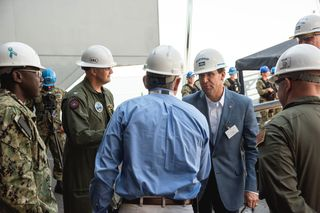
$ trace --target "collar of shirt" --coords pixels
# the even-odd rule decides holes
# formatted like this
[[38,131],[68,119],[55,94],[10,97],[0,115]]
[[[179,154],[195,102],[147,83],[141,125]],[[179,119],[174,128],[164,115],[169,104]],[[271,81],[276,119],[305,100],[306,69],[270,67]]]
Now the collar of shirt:
[[161,88],[157,88],[155,89],[149,90],[149,94],[163,94],[170,95],[174,95],[173,91],[171,90]]
[[216,138],[216,134],[219,126],[221,114],[222,114],[222,109],[224,104],[225,96],[225,90],[224,88],[223,93],[219,101],[215,102],[212,101],[206,96],[207,103],[210,123],[211,131],[213,135],[213,140],[214,142]]
[[208,109],[213,108],[215,108],[219,106],[219,104],[222,108],[223,107],[225,99],[225,87],[223,90],[223,93],[219,101],[215,102],[210,100],[207,96],[205,96],[207,101]]

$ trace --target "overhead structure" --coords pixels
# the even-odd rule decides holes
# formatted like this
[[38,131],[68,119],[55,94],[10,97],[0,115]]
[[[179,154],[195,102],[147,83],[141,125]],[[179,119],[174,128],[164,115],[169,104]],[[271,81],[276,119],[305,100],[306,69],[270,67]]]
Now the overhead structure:
[[286,51],[289,48],[298,44],[298,43],[297,39],[291,39],[276,45],[263,50],[245,57],[237,60],[236,63],[236,68],[239,72],[239,80],[242,86],[241,91],[242,94],[244,94],[244,87],[243,70],[259,70],[260,67],[265,65],[269,67],[270,68],[276,65],[277,62],[282,53]]
[[236,69],[239,70],[259,70],[260,67],[265,65],[269,67],[270,68],[276,65],[277,60],[278,60],[282,53],[286,51],[289,48],[299,43],[296,39],[291,39],[276,45],[263,50],[245,57],[237,60],[236,63]]
[[132,65],[143,64],[151,50],[155,47],[159,45],[159,25],[158,0],[99,0],[91,1],[83,0],[73,1],[57,0],[53,1],[47,0],[30,0],[26,1],[16,0],[0,0],[0,43],[4,43],[10,41],[19,41],[27,44],[34,48],[40,56],[41,62],[44,66],[52,68],[57,73],[57,86],[66,89],[84,73],[76,64],[76,61],[80,60],[81,55],[84,50],[91,45],[98,44],[108,47],[111,51],[118,65]]

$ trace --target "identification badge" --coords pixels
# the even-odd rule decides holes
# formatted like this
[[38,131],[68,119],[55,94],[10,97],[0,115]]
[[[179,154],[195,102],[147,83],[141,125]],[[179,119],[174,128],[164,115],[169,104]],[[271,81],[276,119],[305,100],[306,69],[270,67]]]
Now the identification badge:
[[238,128],[234,125],[232,127],[228,129],[225,133],[228,138],[228,139],[232,138],[235,134],[239,132]]
[[103,110],[103,106],[101,102],[96,102],[95,104],[95,108],[97,112],[101,113]]

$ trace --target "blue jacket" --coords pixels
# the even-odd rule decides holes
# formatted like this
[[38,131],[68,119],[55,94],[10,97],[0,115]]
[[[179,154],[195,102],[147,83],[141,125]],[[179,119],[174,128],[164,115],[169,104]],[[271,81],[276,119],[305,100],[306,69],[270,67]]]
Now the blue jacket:
[[[212,169],[214,169],[219,192],[222,201],[225,207],[231,211],[239,209],[244,204],[244,191],[257,191],[257,186],[255,168],[258,152],[256,148],[256,136],[258,131],[258,127],[251,99],[247,97],[225,89],[225,98],[219,126],[216,137],[214,137],[211,132],[210,146],[212,161]],[[210,130],[211,129],[206,98],[204,91],[199,91],[191,95],[184,97],[183,100],[193,105],[206,116]],[[239,132],[229,139],[225,133],[230,128],[235,125],[238,128]],[[216,138],[215,142],[212,138]]]

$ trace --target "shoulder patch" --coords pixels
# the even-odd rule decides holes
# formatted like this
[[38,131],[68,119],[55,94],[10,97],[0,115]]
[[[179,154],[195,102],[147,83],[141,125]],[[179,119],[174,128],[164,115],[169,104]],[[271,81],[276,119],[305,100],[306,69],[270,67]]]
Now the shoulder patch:
[[265,129],[261,129],[256,138],[256,141],[257,145],[255,146],[259,147],[261,144],[265,143],[264,142],[266,131]]
[[78,99],[76,98],[71,98],[69,102],[69,105],[70,109],[74,110],[78,108],[80,104]]

